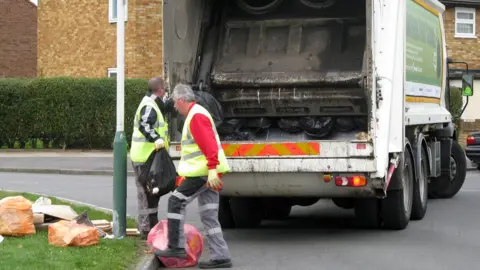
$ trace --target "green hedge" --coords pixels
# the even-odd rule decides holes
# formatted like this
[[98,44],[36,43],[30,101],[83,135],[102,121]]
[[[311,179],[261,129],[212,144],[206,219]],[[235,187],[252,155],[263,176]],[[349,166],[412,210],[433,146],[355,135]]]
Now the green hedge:
[[454,122],[459,119],[461,111],[462,111],[463,107],[463,101],[462,92],[461,88],[455,87],[450,87],[450,106],[449,110],[453,117]]
[[[116,80],[111,78],[94,79],[84,78],[37,78],[35,79],[0,79],[0,147],[6,148],[23,147],[43,145],[43,147],[79,149],[111,149],[114,137],[116,122]],[[130,142],[134,113],[139,103],[147,90],[147,81],[142,79],[126,79],[125,84],[125,130],[128,142]]]
[[[37,78],[35,79],[0,79],[0,148],[23,148],[28,147],[83,149],[111,149],[115,131],[116,121],[116,80],[109,78],[96,79],[82,78],[78,79],[70,78]],[[147,80],[141,79],[126,79],[125,84],[125,130],[128,142],[130,142],[132,130],[133,116],[138,105],[147,90]],[[462,110],[462,98],[459,90],[452,87],[450,112],[455,116]]]

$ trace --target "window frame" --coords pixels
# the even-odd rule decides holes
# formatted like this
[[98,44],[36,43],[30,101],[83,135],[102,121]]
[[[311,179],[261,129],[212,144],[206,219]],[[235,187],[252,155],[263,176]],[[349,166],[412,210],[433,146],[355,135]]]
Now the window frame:
[[107,75],[108,78],[113,78],[115,77],[111,76],[114,72],[116,76],[118,75],[117,70],[117,68],[108,68]]
[[113,9],[113,1],[117,1],[117,5],[119,1],[123,1],[125,2],[124,13],[125,17],[125,21],[129,20],[128,19],[128,0],[108,0],[108,3],[109,23],[116,23],[117,21],[117,17],[114,18],[113,15],[114,14]]
[[[454,23],[455,31],[455,37],[458,38],[477,38],[476,33],[476,8],[456,7],[455,8],[455,19]],[[458,23],[471,24],[473,25],[473,33],[468,34],[466,33],[458,33],[457,30],[457,25]],[[458,19],[458,13],[466,13],[473,14],[473,19],[469,20],[470,19]]]

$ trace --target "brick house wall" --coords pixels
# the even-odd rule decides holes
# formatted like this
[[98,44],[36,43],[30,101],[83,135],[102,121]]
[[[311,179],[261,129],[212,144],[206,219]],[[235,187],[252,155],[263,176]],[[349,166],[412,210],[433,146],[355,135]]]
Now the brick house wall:
[[[116,23],[109,23],[109,0],[40,0],[38,8],[38,76],[47,77],[67,76],[76,77],[106,77],[110,68],[116,68]],[[125,77],[130,78],[145,78],[162,75],[162,0],[128,0],[128,14],[125,29]]]
[[37,7],[28,0],[0,0],[0,78],[5,77],[35,77],[37,69]]
[[[448,55],[453,61],[457,61],[459,62],[463,61],[468,62],[470,69],[480,69],[480,39],[476,38],[461,38],[455,37],[455,7],[447,7],[444,16],[444,23],[446,35],[447,51]],[[479,37],[480,29],[480,13],[478,8],[476,8],[475,24],[476,24],[475,30],[475,34]],[[459,69],[463,69],[466,67],[463,65],[450,65],[450,68]]]
[[[446,10],[444,14],[444,24],[446,35],[447,55],[454,61],[462,62],[467,62],[471,71],[477,73],[474,84],[475,94],[469,98],[469,102],[462,118],[466,118],[457,121],[458,129],[458,140],[461,145],[465,147],[467,136],[469,132],[480,130],[480,120],[476,120],[480,117],[480,101],[479,88],[480,84],[478,72],[480,69],[480,38],[480,0],[462,1],[464,0],[440,0],[446,6]],[[462,9],[466,8],[473,12],[475,17],[475,30],[472,36],[462,37],[456,36],[456,8]],[[461,88],[461,82],[459,78],[452,78],[450,84]],[[466,66],[460,64],[456,65],[450,64],[449,69],[459,69],[464,70]]]

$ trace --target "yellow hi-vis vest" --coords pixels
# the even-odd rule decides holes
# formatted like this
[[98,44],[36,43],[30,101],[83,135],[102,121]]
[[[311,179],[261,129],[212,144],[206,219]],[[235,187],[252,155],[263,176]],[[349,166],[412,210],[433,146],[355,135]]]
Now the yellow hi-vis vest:
[[149,142],[145,137],[139,130],[139,122],[141,118],[141,109],[146,106],[151,106],[155,110],[157,115],[157,119],[152,128],[161,136],[156,139],[163,139],[165,143],[165,148],[169,149],[168,148],[168,125],[165,121],[160,109],[155,101],[151,97],[145,96],[137,109],[134,119],[134,126],[133,130],[131,146],[130,151],[130,156],[131,160],[135,163],[141,164],[147,161],[152,152],[155,150],[155,146],[153,142]]
[[202,114],[208,117],[211,122],[218,148],[218,156],[219,164],[216,169],[218,173],[227,173],[230,169],[222,147],[220,141],[214,122],[209,112],[204,108],[201,105],[195,104],[191,109],[186,118],[183,128],[181,140],[181,158],[179,163],[178,172],[179,176],[192,177],[208,176],[207,159],[196,143],[190,131],[190,123],[194,114]]

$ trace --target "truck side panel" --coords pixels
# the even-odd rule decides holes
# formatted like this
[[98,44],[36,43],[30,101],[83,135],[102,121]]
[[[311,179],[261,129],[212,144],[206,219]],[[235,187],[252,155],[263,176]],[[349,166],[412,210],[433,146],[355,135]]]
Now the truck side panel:
[[405,85],[406,103],[406,114],[405,125],[410,126],[428,124],[447,123],[451,121],[451,116],[449,112],[446,108],[445,96],[447,93],[446,88],[447,56],[442,13],[444,12],[444,6],[437,1],[433,1],[407,0],[407,20],[406,27],[407,31],[406,48],[406,81]]

